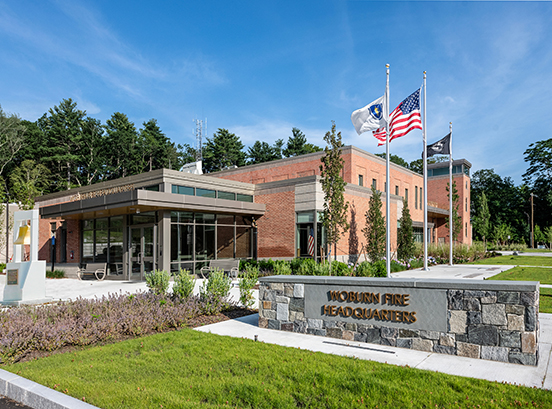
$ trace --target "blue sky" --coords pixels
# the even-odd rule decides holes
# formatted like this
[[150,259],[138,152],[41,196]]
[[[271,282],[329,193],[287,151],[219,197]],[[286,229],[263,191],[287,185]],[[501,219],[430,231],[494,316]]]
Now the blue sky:
[[[323,137],[334,119],[346,145],[354,145],[373,153],[384,152],[369,132],[358,137],[349,119],[352,112],[382,95],[385,88],[385,64],[390,64],[390,104],[392,109],[422,84],[424,69],[427,73],[427,143],[432,143],[448,133],[449,122],[453,123],[453,157],[469,159],[475,170],[493,168],[500,176],[511,176],[518,185],[527,167],[522,155],[530,143],[550,138],[552,119],[549,100],[552,93],[552,2],[459,2],[284,1],[87,1],[0,1],[0,104],[4,111],[34,121],[64,98],[73,98],[91,116],[105,122],[115,112],[123,112],[138,126],[153,117],[174,142],[194,144],[193,119],[207,118],[208,137],[221,127],[238,135],[247,147],[257,140],[272,142],[280,138],[287,140],[293,127],[301,128],[310,142],[324,147]],[[391,143],[391,152],[411,161],[421,157],[422,133],[418,130]]]

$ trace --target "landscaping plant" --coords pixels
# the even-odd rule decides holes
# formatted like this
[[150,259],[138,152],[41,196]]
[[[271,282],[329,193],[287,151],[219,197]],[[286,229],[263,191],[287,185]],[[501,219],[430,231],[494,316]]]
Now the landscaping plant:
[[210,315],[220,312],[223,307],[228,304],[228,297],[231,286],[231,279],[225,275],[223,270],[219,269],[215,269],[210,272],[208,279],[206,279],[200,289],[200,297],[203,302],[204,310],[205,314]]
[[170,275],[167,271],[163,270],[155,270],[145,275],[145,277],[147,286],[152,293],[159,295],[164,295],[168,292],[169,284]]
[[247,266],[245,271],[242,274],[241,279],[239,282],[240,298],[240,302],[243,306],[247,307],[251,307],[254,303],[253,288],[257,283],[259,270],[255,267],[251,266]]
[[181,299],[186,299],[192,295],[195,286],[196,280],[194,275],[191,275],[189,270],[184,269],[180,269],[178,273],[174,276],[174,282],[172,290],[173,294]]

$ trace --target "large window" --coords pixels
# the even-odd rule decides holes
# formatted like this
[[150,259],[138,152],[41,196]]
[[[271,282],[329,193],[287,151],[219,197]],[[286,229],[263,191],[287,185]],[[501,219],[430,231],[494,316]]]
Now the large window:
[[82,250],[81,261],[84,263],[98,262],[103,263],[107,263],[108,274],[122,274],[123,266],[123,216],[116,216],[118,217],[103,218],[84,220],[82,226]]
[[[318,260],[320,259],[321,253],[320,249],[324,247],[324,251],[327,251],[326,244],[325,230],[321,221],[322,213],[311,211],[309,212],[305,212],[297,213],[296,236],[297,253],[296,256],[306,258],[313,256],[309,253],[309,238],[311,234],[316,241],[314,247],[314,253]],[[315,221],[315,213],[317,217],[316,224]]]
[[240,258],[250,258],[252,254],[252,238],[251,217],[222,214],[183,212],[173,211],[171,215],[171,271],[177,271],[181,268],[197,271],[210,260],[215,259]]

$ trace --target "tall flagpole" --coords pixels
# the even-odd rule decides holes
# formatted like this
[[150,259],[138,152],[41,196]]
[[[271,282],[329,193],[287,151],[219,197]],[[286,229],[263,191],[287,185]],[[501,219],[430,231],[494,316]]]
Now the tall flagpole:
[[449,150],[449,240],[450,244],[449,253],[449,261],[450,261],[449,265],[452,266],[453,264],[453,226],[454,222],[453,217],[453,192],[452,169],[452,121],[449,124],[450,139]]
[[428,258],[427,227],[428,223],[427,204],[427,146],[426,131],[427,127],[426,112],[426,71],[424,71],[423,82],[423,151],[423,205],[424,209],[423,230],[423,238],[424,260],[424,265],[423,270],[428,272]]
[[389,64],[386,64],[387,72],[386,95],[386,110],[387,114],[386,135],[386,200],[386,266],[387,276],[389,279],[391,270],[390,263],[390,194],[390,165],[389,142]]

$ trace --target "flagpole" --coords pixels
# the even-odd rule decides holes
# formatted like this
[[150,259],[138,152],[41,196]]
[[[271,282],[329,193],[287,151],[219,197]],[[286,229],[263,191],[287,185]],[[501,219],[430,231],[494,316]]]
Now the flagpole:
[[449,125],[450,138],[449,151],[449,243],[450,241],[449,256],[450,266],[453,266],[453,226],[454,222],[453,217],[453,193],[452,170],[452,122],[450,122]]
[[390,195],[390,165],[389,142],[389,68],[390,64],[386,64],[387,71],[386,94],[386,110],[387,114],[386,135],[386,200],[386,268],[387,276],[389,279],[391,270],[390,263]]
[[423,223],[423,240],[424,260],[424,264],[423,271],[428,271],[428,260],[427,227],[428,223],[427,204],[427,144],[426,131],[427,127],[426,112],[426,71],[424,71],[423,80],[423,149],[423,210],[424,214]]

